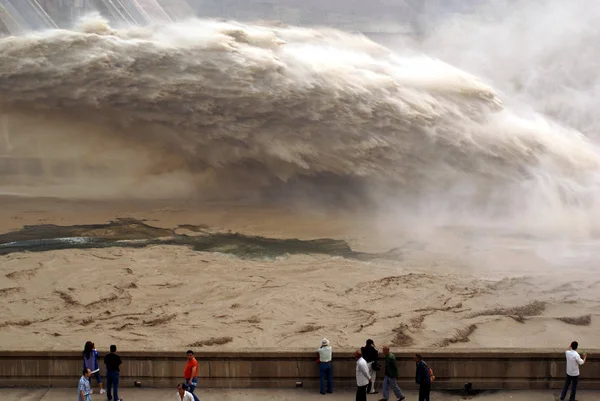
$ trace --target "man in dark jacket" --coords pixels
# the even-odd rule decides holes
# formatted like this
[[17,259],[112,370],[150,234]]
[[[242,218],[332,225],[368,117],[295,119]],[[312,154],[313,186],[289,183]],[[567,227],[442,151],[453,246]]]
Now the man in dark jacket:
[[376,376],[378,368],[378,352],[372,339],[368,339],[365,346],[361,348],[361,352],[368,365],[369,369],[369,373],[371,376],[371,381],[368,386],[367,392],[371,394],[376,394],[375,388],[375,384]]
[[416,383],[419,384],[419,401],[430,401],[431,379],[429,367],[427,365],[420,354],[416,354],[415,358],[416,364]]

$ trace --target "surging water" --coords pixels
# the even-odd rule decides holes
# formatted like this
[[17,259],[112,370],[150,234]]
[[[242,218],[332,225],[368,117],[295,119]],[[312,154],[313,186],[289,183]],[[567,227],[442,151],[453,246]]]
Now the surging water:
[[[71,185],[78,176],[77,186],[62,187],[60,196],[135,196],[227,198],[251,197],[336,202],[359,198],[369,204],[388,205],[450,220],[470,217],[517,221],[527,225],[540,223],[557,230],[573,224],[587,232],[595,227],[600,159],[594,145],[580,133],[532,113],[516,113],[505,107],[494,89],[468,73],[414,51],[393,52],[363,37],[328,29],[316,29],[198,20],[116,29],[100,18],[86,18],[73,30],[50,30],[0,39],[0,108],[5,118],[6,156],[69,160],[63,167],[40,167],[58,183]],[[3,187],[28,191],[11,181]]]

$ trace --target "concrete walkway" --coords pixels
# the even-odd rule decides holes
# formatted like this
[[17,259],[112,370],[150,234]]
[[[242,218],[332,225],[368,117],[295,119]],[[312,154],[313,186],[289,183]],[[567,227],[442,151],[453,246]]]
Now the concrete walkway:
[[[207,389],[200,389],[197,394],[201,401],[232,400],[257,401],[287,401],[306,400],[349,401],[354,400],[354,392],[344,391],[323,396],[313,390],[299,389],[282,390],[278,389],[243,389],[239,390]],[[466,399],[489,401],[553,401],[558,399],[558,391],[504,391],[487,393],[472,397],[466,397],[440,392],[432,393],[431,401],[462,401]],[[76,389],[0,389],[0,401],[76,401],[77,393]],[[123,388],[121,396],[126,401],[176,401],[176,389],[147,389]],[[579,401],[600,401],[600,392],[590,391],[579,391],[577,397]],[[406,401],[416,401],[418,395],[414,392],[406,392]],[[94,393],[92,401],[106,401],[106,396]],[[368,396],[369,401],[376,401],[381,398],[381,394]],[[394,401],[391,396],[390,401]]]

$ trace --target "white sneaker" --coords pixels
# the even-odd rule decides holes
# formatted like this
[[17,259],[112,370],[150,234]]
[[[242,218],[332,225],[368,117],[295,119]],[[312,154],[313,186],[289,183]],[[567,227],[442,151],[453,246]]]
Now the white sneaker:
[[103,389],[100,389],[100,394],[102,395],[106,393],[107,392]]

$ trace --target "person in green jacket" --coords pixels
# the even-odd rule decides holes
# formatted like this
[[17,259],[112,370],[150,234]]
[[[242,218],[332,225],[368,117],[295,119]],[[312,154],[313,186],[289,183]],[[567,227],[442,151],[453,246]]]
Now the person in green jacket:
[[379,401],[387,401],[389,396],[389,387],[391,387],[395,395],[399,401],[405,400],[406,397],[403,394],[397,383],[398,374],[398,370],[395,356],[391,353],[388,346],[383,346],[383,352],[385,359],[385,375],[384,379],[382,393],[383,391],[383,398]]

